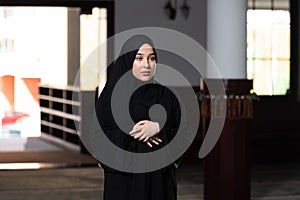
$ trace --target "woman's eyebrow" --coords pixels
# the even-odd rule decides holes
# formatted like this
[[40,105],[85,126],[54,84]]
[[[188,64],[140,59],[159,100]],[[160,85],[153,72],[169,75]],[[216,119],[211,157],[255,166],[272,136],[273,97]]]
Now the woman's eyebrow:
[[[138,52],[137,55],[145,55],[141,52]],[[151,55],[155,55],[155,53],[150,53],[152,54],[148,54]]]

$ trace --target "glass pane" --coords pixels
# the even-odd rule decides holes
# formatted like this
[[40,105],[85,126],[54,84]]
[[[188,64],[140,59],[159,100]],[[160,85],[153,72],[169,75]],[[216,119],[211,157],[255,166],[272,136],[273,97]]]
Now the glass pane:
[[106,67],[106,48],[99,48],[100,45],[103,45],[107,38],[107,14],[105,8],[93,8],[91,15],[82,14],[80,17],[80,50],[81,80],[81,89],[88,90],[94,90],[99,84],[99,82],[106,78],[106,70],[104,73],[103,71]]
[[[0,120],[4,119],[5,124],[0,125],[0,137],[7,134],[16,133],[23,137],[38,136],[41,134],[40,127],[40,112],[38,88],[38,83],[56,85],[67,85],[67,8],[57,7],[0,7]],[[17,118],[22,115],[22,118]],[[13,121],[6,120],[13,119]]]
[[251,59],[248,59],[247,62],[247,79],[252,79],[253,81],[254,77],[254,73],[255,61]]
[[256,28],[254,42],[255,40],[254,46],[255,52],[254,56],[258,58],[269,58],[269,60],[272,56],[272,30],[269,28],[260,28],[258,29],[257,30]]
[[280,10],[289,10],[289,0],[274,0],[274,8]]
[[[51,7],[0,7],[0,75],[10,75],[22,77],[28,77],[41,78],[42,83],[66,85],[67,69],[67,8]],[[59,74],[55,73],[60,70]]]
[[253,88],[256,93],[260,95],[272,95],[273,93],[273,84],[272,86],[273,80],[271,66],[271,61],[255,60],[253,62],[253,84]]
[[[275,57],[283,59],[289,59],[290,57],[290,33],[288,28],[288,30],[280,28],[281,29],[274,29],[273,50],[273,57]],[[280,38],[282,38],[287,38],[284,40]]]
[[259,1],[256,0],[254,4],[255,4],[255,8],[264,9],[271,9],[271,0],[257,0]]
[[273,45],[272,51],[273,57],[277,57],[283,59],[289,59],[290,57],[290,22],[289,13],[285,11],[275,11],[277,12],[272,12],[274,13],[272,33],[272,47]]
[[285,95],[288,91],[290,87],[290,61],[278,61],[277,60],[276,65],[273,65],[273,69],[274,85],[274,95]]
[[[275,10],[289,10],[289,0],[255,0],[247,0],[248,8],[251,9],[272,9],[272,7],[273,6],[273,8]],[[273,4],[274,5],[272,5],[272,1],[273,1]]]
[[254,80],[253,84],[254,88],[253,88],[256,93],[260,95],[285,95],[290,87],[290,61],[280,61],[276,60],[272,61],[252,60],[248,60],[248,66],[252,67],[249,67],[247,72],[248,74],[248,78]]
[[259,10],[249,10],[247,14],[247,78],[253,79],[254,85],[254,91],[259,95],[285,95],[289,88],[290,82],[289,78],[290,70],[290,19],[289,12],[285,11]]

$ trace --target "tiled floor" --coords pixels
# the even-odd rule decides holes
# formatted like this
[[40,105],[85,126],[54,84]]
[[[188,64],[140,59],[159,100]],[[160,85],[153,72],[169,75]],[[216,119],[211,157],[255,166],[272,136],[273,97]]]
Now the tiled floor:
[[294,162],[296,163],[276,163],[262,164],[254,166],[252,173],[252,199],[255,200],[300,200],[300,163]]
[[[76,162],[89,163],[89,167],[68,167],[61,165],[57,168],[48,168],[36,170],[0,170],[0,200],[71,200],[102,200],[103,177],[103,173],[102,169],[92,165],[93,160],[85,157],[76,157],[76,154],[71,154],[67,157],[63,154],[64,161],[68,160],[69,164]],[[258,163],[253,163],[251,173],[251,200],[300,200],[300,162],[287,162],[283,163],[277,162],[262,162]],[[182,166],[177,170],[178,188],[178,200],[203,200],[203,168],[201,164],[195,165]],[[33,156],[36,160],[39,156],[48,157],[54,162],[59,162],[55,156],[44,156],[47,154],[41,154]],[[0,161],[5,158],[0,156]],[[17,157],[23,157],[20,153]],[[57,152],[64,153],[62,150]]]
[[[68,199],[77,200],[92,200],[101,199],[102,195],[103,181],[103,173],[102,169],[95,167],[85,167],[83,168],[61,168],[34,170],[24,170],[0,171],[0,200],[34,200],[38,199],[43,200],[64,200]],[[284,165],[258,165],[253,168],[252,173],[251,195],[253,200],[300,200],[300,164],[294,164]],[[203,171],[201,166],[186,166],[180,168],[177,173],[178,181],[178,200],[203,200]]]

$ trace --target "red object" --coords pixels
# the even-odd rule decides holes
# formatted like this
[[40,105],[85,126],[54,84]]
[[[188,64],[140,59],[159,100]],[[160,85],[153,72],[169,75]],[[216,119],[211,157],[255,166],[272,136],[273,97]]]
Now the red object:
[[16,123],[19,119],[26,117],[30,116],[29,115],[24,113],[18,112],[10,112],[10,113],[4,116],[2,120],[2,126],[3,126]]

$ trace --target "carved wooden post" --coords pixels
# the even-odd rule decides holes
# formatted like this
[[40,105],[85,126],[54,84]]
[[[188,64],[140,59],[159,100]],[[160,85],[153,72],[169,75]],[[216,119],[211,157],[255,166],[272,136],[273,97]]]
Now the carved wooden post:
[[[205,200],[250,200],[250,149],[249,144],[250,140],[249,135],[249,123],[252,116],[252,102],[250,94],[250,90],[252,89],[252,80],[224,80],[225,84],[226,96],[220,97],[218,98],[226,98],[227,109],[224,127],[218,141],[212,150],[204,159],[205,180],[204,193]],[[213,99],[206,89],[203,90],[204,97],[201,103],[201,114],[204,129],[203,133],[205,134],[208,126],[210,117],[215,112],[211,109],[210,104],[214,103],[214,106],[218,104],[216,96]],[[209,80],[205,80],[205,84],[212,84],[213,79]]]

